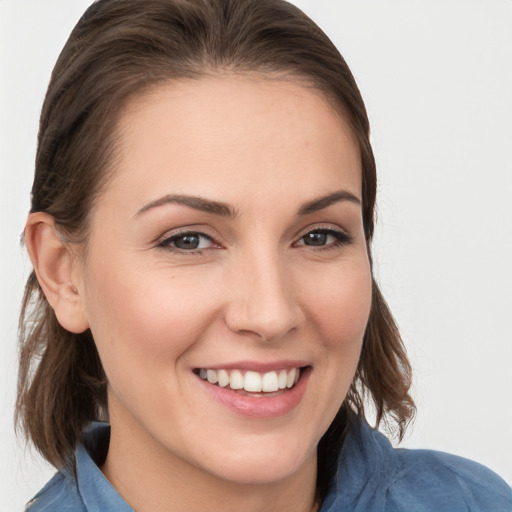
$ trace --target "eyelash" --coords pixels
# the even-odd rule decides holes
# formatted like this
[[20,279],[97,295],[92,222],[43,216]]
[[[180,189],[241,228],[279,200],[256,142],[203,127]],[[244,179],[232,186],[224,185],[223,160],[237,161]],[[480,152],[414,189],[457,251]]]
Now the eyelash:
[[[201,239],[206,239],[214,245],[218,245],[212,237],[202,232],[198,231],[188,230],[190,231],[184,231],[172,234],[171,236],[167,237],[158,243],[158,247],[169,250],[169,251],[174,253],[191,255],[198,254],[202,254],[205,249],[194,249],[190,250],[182,249],[173,245],[177,240],[182,239],[188,236],[193,237],[197,237]],[[210,250],[210,247],[206,248]]]
[[351,244],[353,242],[353,238],[347,233],[341,230],[330,228],[323,228],[319,227],[308,231],[299,238],[299,240],[303,240],[307,235],[315,234],[326,235],[334,237],[335,241],[332,243],[326,245],[316,246],[313,245],[309,246],[304,243],[298,245],[305,247],[310,247],[315,250],[326,250]]
[[[215,246],[212,248],[219,248],[220,244],[216,244],[214,238],[202,232],[189,230],[175,233],[159,242],[156,246],[178,254],[195,255],[200,255],[205,250],[211,249],[211,247],[200,249],[193,249],[189,250],[180,248],[172,245],[178,240],[189,236],[207,240]],[[331,236],[336,240],[332,243],[318,246],[295,242],[293,246],[309,247],[314,250],[327,250],[351,244],[353,240],[352,236],[345,232],[340,230],[329,228],[323,228],[319,227],[308,231],[299,238],[300,242],[308,235],[315,234]]]

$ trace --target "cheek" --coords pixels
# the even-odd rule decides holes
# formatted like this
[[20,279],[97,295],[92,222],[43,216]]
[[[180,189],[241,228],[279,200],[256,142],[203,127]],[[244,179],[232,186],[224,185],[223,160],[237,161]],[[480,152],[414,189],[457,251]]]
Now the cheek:
[[108,378],[112,385],[121,384],[126,381],[127,367],[131,376],[137,375],[139,383],[151,380],[162,371],[172,380],[169,370],[179,363],[180,359],[194,343],[210,322],[217,300],[214,294],[197,293],[200,279],[192,274],[175,276],[170,269],[142,268],[119,261],[117,265],[95,266],[96,273],[89,275],[86,292],[90,327]]
[[308,288],[304,290],[304,296],[308,297],[308,313],[313,322],[311,326],[313,335],[316,334],[315,352],[317,365],[315,374],[321,377],[311,381],[315,403],[312,407],[316,411],[311,415],[319,418],[318,432],[323,435],[328,428],[346,397],[354,377],[360,357],[363,339],[367,324],[371,306],[372,288],[372,281],[370,268],[365,259],[343,262],[339,265],[335,265],[328,274],[314,276]]
[[342,264],[327,275],[316,276],[312,281],[315,286],[309,286],[305,293],[308,298],[310,315],[315,321],[316,327],[321,334],[321,339],[333,349],[346,350],[359,354],[371,307],[372,287],[371,271],[368,262],[362,257],[360,261],[346,262]]

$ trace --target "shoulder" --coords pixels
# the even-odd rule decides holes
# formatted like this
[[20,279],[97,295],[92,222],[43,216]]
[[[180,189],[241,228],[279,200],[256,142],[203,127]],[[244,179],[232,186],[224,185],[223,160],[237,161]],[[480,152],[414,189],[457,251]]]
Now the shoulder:
[[[482,465],[467,459],[446,453],[428,450],[393,449],[399,463],[389,489],[389,498],[401,506],[396,510],[428,510],[427,506],[434,507],[438,511],[450,511],[463,510],[489,512],[499,512],[512,511],[512,489],[497,475],[489,469]],[[425,505],[423,509],[419,506],[420,502]]]
[[496,474],[480,464],[457,456],[430,450],[414,450],[394,448],[386,437],[362,420],[355,424],[348,436],[338,457],[337,469],[321,510],[323,512],[374,512],[512,512],[512,489]]
[[107,424],[91,424],[84,432],[82,441],[76,448],[73,460],[52,478],[27,506],[26,512],[73,512],[102,511],[133,512],[132,508],[125,502],[104,476],[98,464],[105,458],[108,448],[110,429]]
[[76,482],[72,476],[59,472],[49,481],[27,505],[26,510],[28,512],[85,512],[86,510],[80,497]]

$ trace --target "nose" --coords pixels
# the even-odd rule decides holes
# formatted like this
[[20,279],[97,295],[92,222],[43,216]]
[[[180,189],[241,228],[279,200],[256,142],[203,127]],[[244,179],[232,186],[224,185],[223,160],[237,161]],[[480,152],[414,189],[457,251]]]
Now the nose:
[[294,288],[294,282],[291,274],[280,261],[276,254],[262,255],[257,257],[253,254],[251,258],[247,258],[233,269],[229,279],[228,290],[229,298],[225,313],[226,324],[230,330],[244,336],[251,336],[262,341],[269,342],[278,341],[298,327],[302,318],[298,300]]

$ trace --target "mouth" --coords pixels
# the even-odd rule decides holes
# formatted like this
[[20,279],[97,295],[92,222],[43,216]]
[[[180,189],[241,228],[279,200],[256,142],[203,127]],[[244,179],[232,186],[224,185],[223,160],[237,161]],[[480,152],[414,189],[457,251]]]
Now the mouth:
[[284,368],[263,373],[254,371],[239,369],[218,369],[198,368],[193,371],[200,378],[212,385],[222,388],[228,389],[253,396],[268,396],[294,388],[301,378],[301,373],[308,367],[299,367],[295,368]]
[[313,368],[309,363],[300,361],[276,363],[266,363],[245,361],[232,364],[226,367],[218,366],[214,368],[200,367],[193,370],[202,389],[216,402],[226,407],[239,417],[260,421],[288,417],[299,405],[304,397]]

